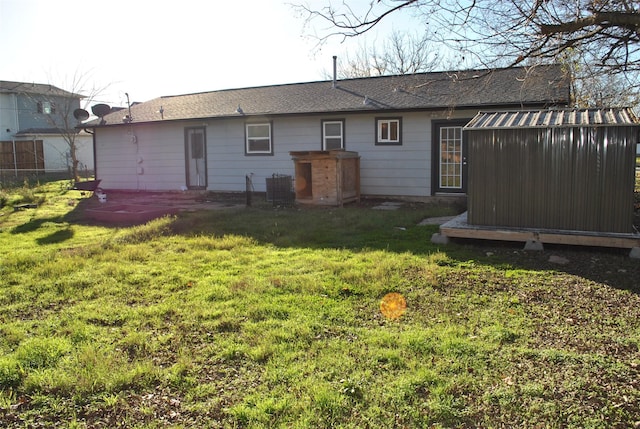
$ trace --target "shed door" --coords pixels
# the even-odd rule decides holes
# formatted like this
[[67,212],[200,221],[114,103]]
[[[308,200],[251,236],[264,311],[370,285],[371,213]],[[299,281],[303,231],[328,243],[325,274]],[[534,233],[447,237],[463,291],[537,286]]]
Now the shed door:
[[207,185],[206,141],[205,127],[199,127],[195,128],[185,128],[185,147],[186,169],[186,184],[189,189],[206,189]]
[[465,193],[467,186],[467,147],[463,137],[463,127],[469,120],[463,120],[461,121],[451,121],[441,122],[434,124],[434,144],[433,157],[434,163],[433,168],[432,185],[433,193]]

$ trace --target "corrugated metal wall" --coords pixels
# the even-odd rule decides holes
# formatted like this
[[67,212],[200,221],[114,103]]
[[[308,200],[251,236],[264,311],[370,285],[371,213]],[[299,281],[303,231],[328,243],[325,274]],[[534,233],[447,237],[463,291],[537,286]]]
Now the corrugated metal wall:
[[626,233],[633,232],[633,204],[635,153],[638,134],[638,126],[601,126],[597,127],[513,128],[503,129],[467,129],[465,138],[469,146],[468,223],[478,225]]

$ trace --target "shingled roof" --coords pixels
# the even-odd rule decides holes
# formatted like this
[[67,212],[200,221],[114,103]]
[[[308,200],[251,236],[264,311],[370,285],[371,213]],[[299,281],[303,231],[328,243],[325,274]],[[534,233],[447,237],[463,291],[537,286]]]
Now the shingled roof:
[[57,96],[71,98],[84,98],[84,95],[76,94],[64,90],[52,85],[48,84],[31,83],[8,81],[0,81],[0,93],[6,93],[29,94],[34,95]]
[[[158,122],[163,121],[237,117],[339,113],[356,112],[380,112],[478,107],[567,105],[570,101],[569,82],[559,66],[555,65],[457,72],[441,72],[342,80],[313,82],[224,90],[182,95],[160,97],[131,107],[131,114],[134,123]],[[123,111],[107,114],[102,121],[91,121],[87,126],[105,126],[123,124]]]

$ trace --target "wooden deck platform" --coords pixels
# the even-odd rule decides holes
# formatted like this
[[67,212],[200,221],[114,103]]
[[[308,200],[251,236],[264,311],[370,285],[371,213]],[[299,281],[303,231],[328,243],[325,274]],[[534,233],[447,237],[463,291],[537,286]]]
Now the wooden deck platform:
[[640,248],[640,234],[636,233],[625,234],[621,233],[607,233],[583,231],[575,231],[521,228],[493,227],[467,224],[467,214],[466,212],[440,226],[440,234],[445,237],[452,238],[480,239],[489,240],[523,242],[536,242],[544,244],[558,244],[602,247],[625,248],[631,249]]

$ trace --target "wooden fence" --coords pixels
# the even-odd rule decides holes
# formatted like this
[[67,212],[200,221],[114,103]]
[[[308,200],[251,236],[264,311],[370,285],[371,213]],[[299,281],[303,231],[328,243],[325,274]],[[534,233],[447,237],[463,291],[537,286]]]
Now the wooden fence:
[[1,187],[14,185],[25,181],[40,180],[45,172],[43,140],[13,140],[11,141],[0,141],[0,185]]
[[11,173],[18,177],[19,174],[44,172],[45,166],[43,144],[43,140],[30,140],[22,141],[15,140],[11,141],[0,141],[0,170],[3,176]]

